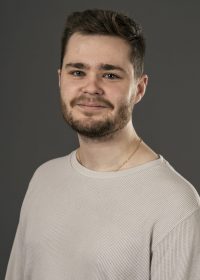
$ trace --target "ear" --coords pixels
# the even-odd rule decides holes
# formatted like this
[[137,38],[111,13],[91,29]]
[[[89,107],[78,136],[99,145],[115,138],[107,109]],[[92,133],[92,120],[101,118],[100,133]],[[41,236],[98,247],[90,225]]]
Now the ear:
[[57,71],[58,75],[58,80],[59,86],[60,88],[61,78],[61,69],[58,69]]
[[136,90],[134,104],[136,104],[140,102],[143,97],[145,93],[148,82],[148,76],[145,74],[144,74],[139,78],[138,79],[136,83]]

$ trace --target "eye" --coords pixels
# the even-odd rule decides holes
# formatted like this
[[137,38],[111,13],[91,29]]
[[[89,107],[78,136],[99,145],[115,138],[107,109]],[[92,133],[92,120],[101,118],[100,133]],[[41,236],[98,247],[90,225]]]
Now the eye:
[[121,78],[117,75],[112,73],[108,73],[104,74],[104,76],[105,77],[112,80],[116,79],[120,79]]
[[83,76],[86,74],[82,71],[75,70],[77,71],[73,71],[69,72],[71,75],[77,77]]

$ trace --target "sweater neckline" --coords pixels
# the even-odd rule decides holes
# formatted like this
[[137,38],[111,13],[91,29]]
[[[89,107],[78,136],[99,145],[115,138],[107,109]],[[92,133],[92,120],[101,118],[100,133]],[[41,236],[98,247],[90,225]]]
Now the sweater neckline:
[[126,175],[135,173],[143,170],[148,169],[157,165],[163,164],[163,163],[167,161],[164,158],[161,154],[158,154],[159,158],[142,164],[137,166],[121,170],[115,171],[97,171],[90,169],[87,168],[80,164],[76,157],[76,155],[77,149],[73,151],[72,151],[70,155],[70,161],[72,168],[73,168],[78,172],[88,177],[99,178],[109,178],[118,177]]

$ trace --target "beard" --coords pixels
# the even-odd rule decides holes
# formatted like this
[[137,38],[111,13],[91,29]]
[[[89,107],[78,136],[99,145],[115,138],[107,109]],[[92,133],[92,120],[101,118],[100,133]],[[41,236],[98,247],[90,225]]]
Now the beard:
[[[101,113],[105,115],[105,117],[97,120],[96,116],[92,112],[87,112],[82,113],[88,117],[80,119],[74,117],[71,109],[70,111],[61,96],[60,98],[61,108],[63,118],[68,125],[75,131],[81,135],[89,138],[96,139],[100,140],[108,137],[112,137],[113,133],[125,127],[132,117],[133,104],[129,101],[120,104],[114,116],[112,116],[108,113]],[[75,102],[70,103],[75,105]],[[111,110],[109,108],[105,110]],[[111,107],[114,108],[110,103]]]

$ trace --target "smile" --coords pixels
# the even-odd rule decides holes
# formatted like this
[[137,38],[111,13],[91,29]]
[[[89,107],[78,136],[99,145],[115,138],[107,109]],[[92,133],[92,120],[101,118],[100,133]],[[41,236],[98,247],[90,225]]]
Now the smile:
[[78,104],[77,106],[82,109],[87,110],[99,110],[106,109],[109,107],[98,106],[86,105]]

